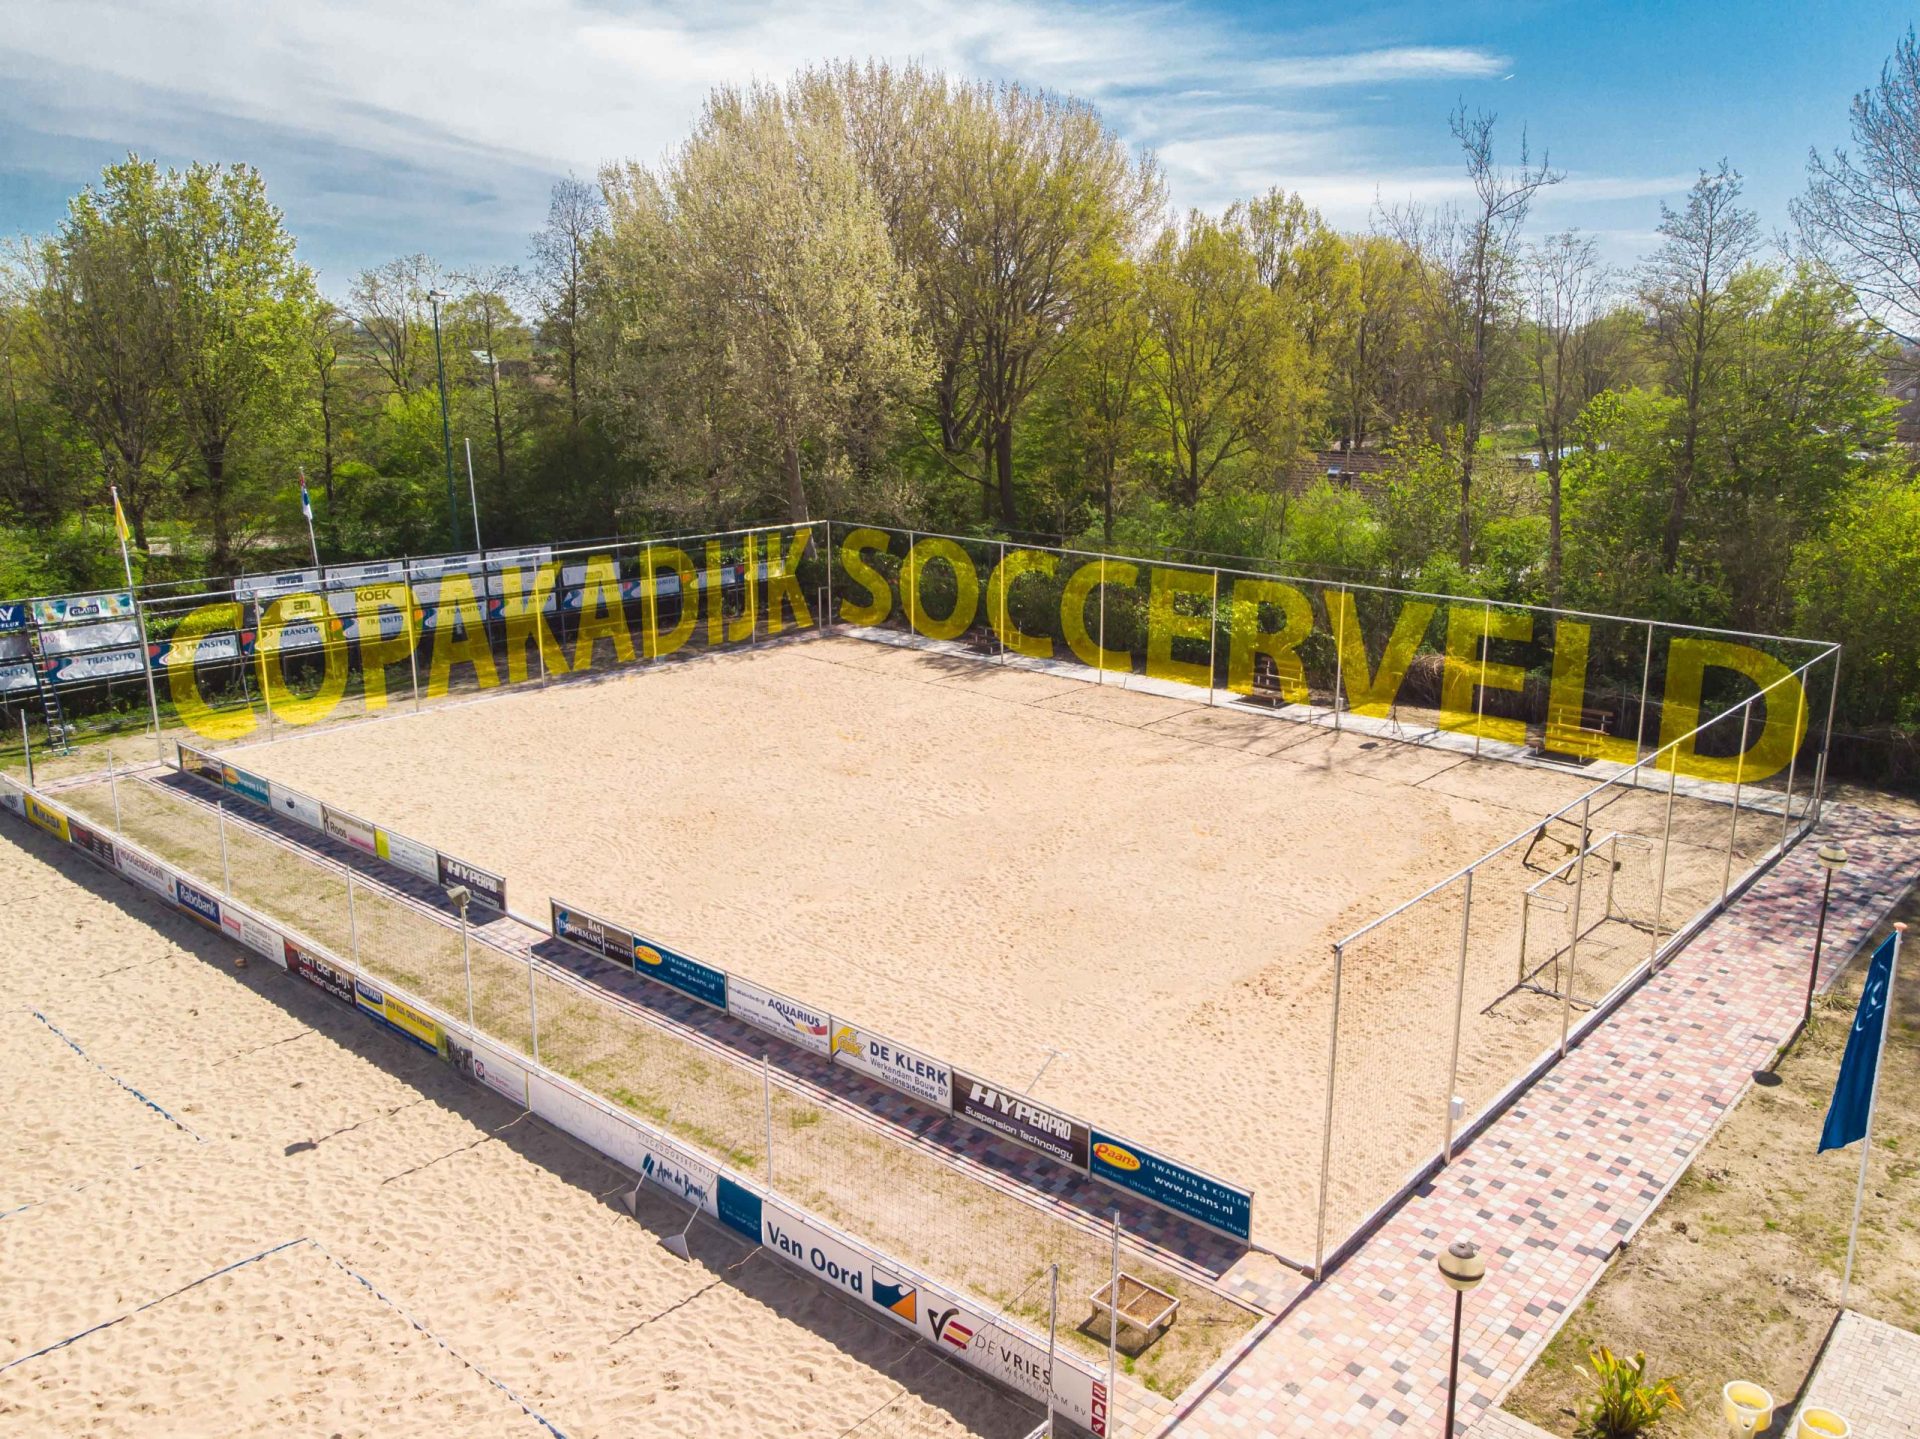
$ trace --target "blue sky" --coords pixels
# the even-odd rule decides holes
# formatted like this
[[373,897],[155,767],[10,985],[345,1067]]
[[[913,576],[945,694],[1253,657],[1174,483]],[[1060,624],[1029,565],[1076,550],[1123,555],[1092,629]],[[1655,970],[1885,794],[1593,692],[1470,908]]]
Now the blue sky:
[[1497,112],[1502,152],[1514,156],[1522,130],[1568,177],[1536,210],[1539,232],[1575,226],[1599,235],[1610,258],[1627,263],[1649,243],[1662,200],[1677,200],[1698,169],[1725,156],[1748,177],[1748,196],[1769,232],[1784,229],[1810,146],[1844,144],[1849,98],[1872,83],[1910,19],[1895,5],[1727,3],[1288,4],[849,0],[775,6],[726,0],[198,0],[0,0],[0,235],[44,231],[57,222],[67,196],[128,149],[172,163],[197,158],[257,163],[329,292],[341,292],[356,268],[419,249],[454,267],[522,260],[554,177],[619,159],[658,160],[689,127],[710,84],[782,77],[809,61],[848,56],[914,57],[959,73],[1040,83],[1093,100],[1125,139],[1158,152],[1176,202],[1213,208],[1276,184],[1300,191],[1341,228],[1364,228],[1376,200],[1445,203],[1463,188],[1446,116],[1457,101]]

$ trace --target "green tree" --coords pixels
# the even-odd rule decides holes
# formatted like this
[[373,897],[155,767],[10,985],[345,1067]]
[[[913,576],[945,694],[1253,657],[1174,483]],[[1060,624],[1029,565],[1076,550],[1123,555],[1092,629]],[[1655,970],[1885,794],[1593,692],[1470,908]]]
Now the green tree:
[[164,355],[183,430],[199,461],[186,496],[208,523],[214,572],[228,573],[233,565],[235,530],[246,504],[239,491],[250,481],[256,490],[273,479],[263,473],[237,474],[230,462],[240,440],[259,442],[267,425],[279,423],[300,394],[300,371],[316,301],[310,272],[296,260],[294,242],[256,169],[198,164],[165,176],[155,269],[167,339]]
[[787,94],[760,86],[714,91],[694,136],[658,176],[630,167],[613,196],[613,226],[608,241],[647,316],[633,351],[649,401],[662,407],[652,441],[719,513],[739,513],[776,494],[790,519],[808,518],[812,494],[824,496],[844,475],[859,432],[889,425],[897,403],[926,380],[924,353],[914,333],[911,289],[893,254],[877,203],[848,144],[841,116],[798,88]]

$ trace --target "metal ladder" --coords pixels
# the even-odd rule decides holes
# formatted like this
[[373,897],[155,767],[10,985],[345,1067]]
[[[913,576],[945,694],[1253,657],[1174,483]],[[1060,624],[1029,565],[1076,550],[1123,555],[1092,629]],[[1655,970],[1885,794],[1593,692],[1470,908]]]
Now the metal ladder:
[[56,687],[37,675],[36,684],[47,731],[49,749],[56,753],[65,754],[71,752],[70,733]]

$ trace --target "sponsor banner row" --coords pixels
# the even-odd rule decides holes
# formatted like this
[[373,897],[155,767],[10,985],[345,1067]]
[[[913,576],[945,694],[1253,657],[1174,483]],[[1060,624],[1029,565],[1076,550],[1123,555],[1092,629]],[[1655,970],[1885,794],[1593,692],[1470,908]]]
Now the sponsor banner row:
[[957,1072],[944,1062],[880,1034],[656,945],[620,925],[551,899],[551,933],[588,952],[661,981],[846,1068],[1167,1209],[1242,1240],[1251,1238],[1251,1194],[1135,1144],[1098,1131],[1082,1120],[973,1075]]
[[409,873],[444,886],[465,885],[478,902],[502,912],[507,908],[504,877],[320,802],[226,762],[211,754],[178,742],[177,767],[256,804],[385,861]]
[[728,977],[724,972],[701,963],[606,920],[550,898],[550,929],[554,936],[724,1011],[728,1006]]
[[[447,1059],[465,1074],[642,1176],[644,1181],[701,1212],[1001,1384],[1053,1407],[1098,1436],[1107,1434],[1108,1394],[1100,1377],[1066,1354],[1049,1355],[1044,1340],[978,1304],[891,1262],[780,1201],[762,1195],[702,1158],[572,1085],[536,1071],[483,1037],[445,1028],[433,1015],[273,929],[167,868],[9,784],[0,785],[0,800],[173,902],[183,912],[269,958],[339,1002]],[[764,1027],[788,1029],[823,1048],[829,1023],[768,991],[753,989],[744,1002],[759,1009]],[[556,906],[556,930],[578,944],[595,935],[603,945],[609,925]],[[882,1045],[861,1052],[883,1070],[900,1067],[905,1053]],[[1017,1109],[969,1091],[971,1102],[1009,1117]],[[1020,1125],[1043,1125],[1032,1113],[1017,1113]],[[641,942],[626,934],[630,949]]]

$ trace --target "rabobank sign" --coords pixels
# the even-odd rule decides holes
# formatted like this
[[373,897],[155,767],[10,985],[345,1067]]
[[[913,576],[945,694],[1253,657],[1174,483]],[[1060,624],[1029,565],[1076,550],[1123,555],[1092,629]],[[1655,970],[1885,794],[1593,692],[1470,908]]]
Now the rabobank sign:
[[183,879],[175,878],[175,899],[178,907],[216,931],[221,929],[221,907],[218,899]]

